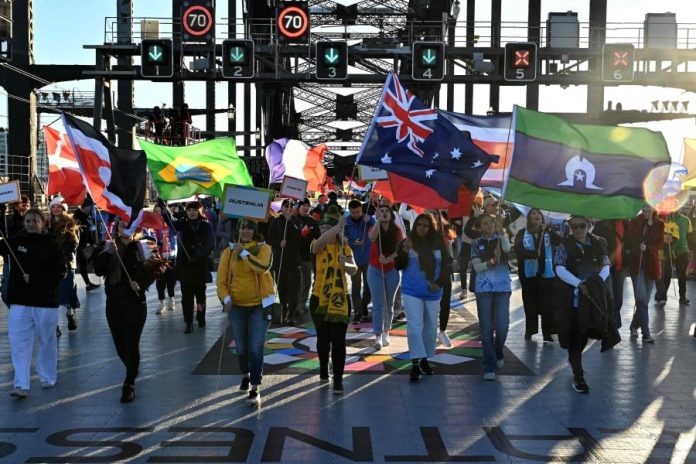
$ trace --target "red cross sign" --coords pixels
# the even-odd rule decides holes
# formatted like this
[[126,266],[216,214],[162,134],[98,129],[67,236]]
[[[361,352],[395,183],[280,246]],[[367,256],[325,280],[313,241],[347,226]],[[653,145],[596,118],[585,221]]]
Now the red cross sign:
[[516,50],[514,54],[514,67],[525,67],[529,66],[530,62],[529,63],[530,54],[529,50]]

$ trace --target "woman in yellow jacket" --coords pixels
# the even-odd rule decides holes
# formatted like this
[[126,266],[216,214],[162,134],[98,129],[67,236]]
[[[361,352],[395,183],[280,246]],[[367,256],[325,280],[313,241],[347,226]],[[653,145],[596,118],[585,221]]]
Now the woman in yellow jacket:
[[263,242],[258,232],[258,223],[245,219],[240,222],[239,235],[239,243],[231,243],[222,253],[217,275],[217,291],[225,312],[227,312],[234,334],[240,369],[243,375],[239,391],[248,391],[248,402],[253,405],[260,405],[259,388],[262,376],[265,336],[270,323],[270,308],[275,299],[275,286],[271,272],[272,256],[271,247]]

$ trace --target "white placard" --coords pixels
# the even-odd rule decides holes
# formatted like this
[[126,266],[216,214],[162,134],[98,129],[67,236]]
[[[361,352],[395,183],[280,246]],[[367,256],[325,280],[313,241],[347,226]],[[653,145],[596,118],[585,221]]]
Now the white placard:
[[270,190],[244,186],[230,185],[225,185],[224,196],[224,201],[222,211],[224,215],[263,221],[267,220],[268,216],[270,202],[273,192]]
[[360,165],[358,166],[359,172],[359,178],[364,181],[383,180],[388,179],[388,175],[387,171],[377,168],[369,166]]
[[0,203],[15,203],[20,201],[20,196],[19,181],[13,181],[8,183],[0,184]]
[[308,181],[288,176],[284,176],[281,186],[279,196],[299,200],[305,198],[307,191]]

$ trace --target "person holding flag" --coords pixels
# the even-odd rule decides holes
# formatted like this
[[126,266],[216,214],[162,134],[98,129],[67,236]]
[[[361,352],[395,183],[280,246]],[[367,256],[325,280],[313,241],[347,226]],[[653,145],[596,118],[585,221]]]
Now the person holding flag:
[[[161,228],[154,228],[153,230],[160,256],[164,259],[167,265],[165,269],[159,274],[156,280],[156,287],[158,295],[159,305],[156,314],[163,314],[166,310],[173,311],[176,309],[175,295],[176,278],[176,274],[174,269],[177,255],[177,239],[176,232],[168,226]],[[153,213],[162,214],[162,207],[158,204],[153,207]],[[165,305],[165,289],[167,299]]]
[[300,269],[301,257],[300,253],[302,224],[298,218],[293,215],[293,208],[290,200],[286,199],[281,202],[281,213],[278,217],[271,221],[268,229],[267,240],[273,250],[273,265],[275,277],[278,287],[278,295],[282,309],[282,320],[285,325],[294,326],[296,322],[296,317],[299,288],[301,281],[301,273]]
[[357,270],[350,246],[342,238],[346,221],[334,204],[327,208],[320,224],[321,236],[311,243],[311,251],[316,257],[316,272],[310,304],[310,312],[317,334],[317,351],[320,363],[320,380],[323,384],[329,381],[329,352],[331,356],[333,374],[333,394],[343,394],[343,377],[346,355],[346,346],[345,339],[350,316],[350,302],[346,274],[353,275]]

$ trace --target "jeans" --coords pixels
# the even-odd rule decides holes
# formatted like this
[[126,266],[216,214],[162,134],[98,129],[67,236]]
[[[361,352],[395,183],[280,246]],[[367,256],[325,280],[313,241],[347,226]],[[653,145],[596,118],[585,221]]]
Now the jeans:
[[41,381],[55,385],[57,378],[57,364],[58,356],[56,330],[58,319],[58,308],[33,307],[11,304],[8,319],[8,333],[11,350],[12,363],[14,368],[14,387],[26,390],[30,388],[30,373],[32,354],[35,336],[38,340],[39,348],[36,361],[36,369]]
[[635,304],[636,306],[630,326],[630,330],[637,330],[640,326],[643,337],[650,336],[649,321],[649,313],[648,306],[650,299],[650,295],[653,289],[654,281],[648,279],[644,269],[641,269],[638,275],[631,275],[634,292]]
[[393,316],[393,307],[395,294],[400,282],[400,276],[396,268],[384,273],[373,266],[369,266],[367,274],[367,279],[373,302],[373,330],[375,334],[380,334],[384,332],[388,332],[391,328]]
[[261,305],[250,307],[244,307],[233,305],[228,315],[230,323],[232,327],[234,335],[241,373],[245,375],[249,374],[251,385],[260,385],[262,378],[265,338],[270,322],[263,317],[263,309]]
[[59,305],[70,307],[77,307],[80,305],[74,305],[75,301],[73,293],[76,289],[75,280],[74,282],[75,272],[73,269],[68,268],[66,274],[64,278],[60,280],[58,289],[59,291]]
[[355,316],[367,316],[368,312],[367,307],[371,299],[371,293],[367,275],[369,264],[358,266],[357,272],[351,278],[351,295]]
[[483,368],[485,373],[495,372],[497,365],[497,360],[502,360],[504,356],[503,349],[507,337],[509,325],[509,307],[511,292],[476,292],[477,311],[481,333],[483,354]]
[[298,309],[304,311],[308,302],[310,289],[312,284],[312,279],[313,265],[312,261],[302,261],[300,266],[301,272],[301,284],[300,289],[298,295]]
[[586,346],[589,339],[587,332],[581,332],[579,321],[579,311],[575,309],[570,311],[570,337],[568,349],[568,359],[575,377],[580,378],[584,376],[582,364],[582,354]]
[[407,318],[407,337],[410,359],[417,359],[433,357],[435,353],[435,348],[437,329],[437,321],[440,308],[440,300],[425,300],[408,295],[402,294],[403,303]]
[[620,329],[621,325],[621,316],[620,312],[623,304],[623,292],[625,280],[627,273],[626,269],[619,270],[621,271],[612,270],[610,275],[611,279],[611,287],[613,296],[614,304],[618,326]]
[[138,372],[140,361],[139,343],[146,320],[147,314],[146,302],[135,299],[119,299],[107,297],[106,306],[106,318],[118,356],[126,368],[126,373],[124,384],[134,385]]

